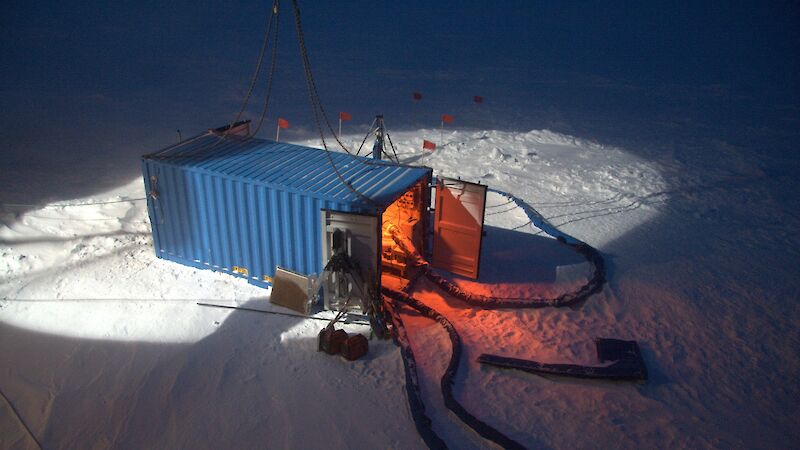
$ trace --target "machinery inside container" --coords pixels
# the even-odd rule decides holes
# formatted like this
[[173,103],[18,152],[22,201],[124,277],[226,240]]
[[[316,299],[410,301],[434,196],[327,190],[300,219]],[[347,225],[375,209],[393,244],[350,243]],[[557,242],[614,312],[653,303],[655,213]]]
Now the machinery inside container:
[[391,233],[401,239],[405,247],[424,255],[427,244],[426,240],[429,229],[428,209],[429,201],[428,177],[417,182],[385,209],[380,216],[376,215],[322,210],[322,257],[330,265],[321,275],[325,309],[338,311],[345,310],[362,314],[368,313],[370,302],[379,298],[380,286],[386,285],[396,288],[404,284],[413,274],[415,265],[410,261],[407,253],[396,242]]
[[389,277],[408,279],[412,268],[406,253],[395,241],[390,233],[390,229],[395,226],[400,232],[420,254],[424,254],[426,246],[426,236],[428,231],[427,216],[428,193],[426,180],[422,180],[407,191],[393,203],[386,208],[381,217],[381,270],[382,278]]
[[[428,208],[431,204],[429,178],[425,177],[412,185],[379,215],[323,210],[323,260],[335,262],[324,276],[325,309],[367,312],[369,302],[378,298],[381,286],[401,290],[425,267],[429,266],[472,279],[478,278],[487,186],[454,179],[439,177],[436,184],[435,220]],[[335,258],[337,254],[344,256],[351,262],[342,263]],[[352,271],[352,276],[343,273]]]

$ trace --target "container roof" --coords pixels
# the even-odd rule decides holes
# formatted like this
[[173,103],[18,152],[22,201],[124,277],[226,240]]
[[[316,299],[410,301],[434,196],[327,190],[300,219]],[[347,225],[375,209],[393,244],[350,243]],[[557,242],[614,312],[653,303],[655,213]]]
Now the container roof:
[[228,135],[224,137],[210,132],[186,140],[157,152],[145,155],[145,159],[182,167],[244,179],[282,189],[301,192],[313,196],[339,202],[358,203],[369,206],[368,202],[344,185],[332,167],[330,158],[342,176],[353,188],[380,206],[387,206],[406,191],[421,178],[430,172],[430,168],[402,165],[331,151],[327,156],[325,150],[263,139]]

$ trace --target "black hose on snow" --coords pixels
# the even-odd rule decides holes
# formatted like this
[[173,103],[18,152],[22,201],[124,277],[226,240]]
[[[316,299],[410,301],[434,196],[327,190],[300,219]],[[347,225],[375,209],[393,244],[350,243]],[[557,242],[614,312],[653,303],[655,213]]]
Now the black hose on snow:
[[[453,387],[455,378],[460,362],[462,350],[461,339],[451,322],[437,311],[405,293],[384,288],[382,293],[396,302],[403,303],[418,311],[422,315],[439,323],[449,335],[452,347],[451,359],[441,379],[440,383],[445,405],[450,410],[461,420],[484,438],[493,442],[507,449],[524,449],[525,447],[476,417],[470,413],[458,402],[453,394]],[[419,397],[419,389],[418,384],[415,386],[414,401],[410,395],[409,400],[414,415],[416,403],[420,404],[416,410],[417,414],[421,413],[424,419],[414,418],[419,431],[421,421],[426,426],[420,433],[427,442],[426,435],[434,435],[437,441],[442,441],[430,427],[430,419],[424,415],[424,408]],[[409,367],[416,368],[416,363],[410,347],[403,351],[404,359],[409,359],[411,363],[406,363],[407,380]],[[401,321],[398,325],[398,333],[406,334]]]
[[[467,292],[448,279],[435,272],[407,238],[395,226],[388,229],[392,238],[429,280],[451,295],[471,305],[485,309],[510,308],[562,307],[577,303],[600,291],[605,283],[605,268],[603,258],[597,250],[585,243],[561,232],[547,222],[539,213],[516,197],[505,192],[492,190],[507,197],[524,210],[532,224],[584,256],[594,267],[591,279],[578,289],[553,298],[536,297],[520,298],[496,298]],[[424,316],[436,321],[447,331],[452,345],[451,357],[440,383],[445,406],[482,437],[508,449],[524,449],[525,447],[469,413],[453,396],[453,386],[462,351],[461,339],[451,322],[440,313],[405,293],[384,288],[383,294],[394,302],[406,304]],[[445,442],[432,430],[432,422],[425,412],[416,370],[417,365],[400,315],[392,304],[389,309],[396,330],[395,339],[401,347],[406,373],[406,385],[410,408],[419,434],[430,448],[447,448]],[[406,289],[410,289],[413,283],[409,283]]]

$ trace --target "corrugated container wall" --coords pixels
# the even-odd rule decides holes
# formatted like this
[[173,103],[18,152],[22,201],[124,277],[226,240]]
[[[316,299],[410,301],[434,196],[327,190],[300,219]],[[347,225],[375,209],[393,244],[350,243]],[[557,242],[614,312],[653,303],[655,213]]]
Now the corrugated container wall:
[[[319,273],[323,268],[320,211],[324,209],[360,213],[379,213],[421,179],[431,180],[430,168],[400,166],[334,152],[328,154],[323,150],[253,138],[234,136],[222,137],[210,132],[143,157],[143,173],[155,250],[158,257],[196,267],[223,271],[247,278],[251,283],[266,287],[272,279],[276,265],[304,274]],[[331,159],[341,175],[358,191],[371,199],[367,201],[343,184],[331,165]]]

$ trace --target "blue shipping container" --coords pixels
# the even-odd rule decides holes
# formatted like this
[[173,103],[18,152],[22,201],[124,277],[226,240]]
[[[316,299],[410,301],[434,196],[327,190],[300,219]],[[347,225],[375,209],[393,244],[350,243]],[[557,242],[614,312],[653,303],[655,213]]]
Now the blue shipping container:
[[[304,274],[320,273],[323,267],[320,210],[330,210],[378,215],[411,188],[421,182],[427,186],[431,178],[431,168],[402,166],[346,154],[250,137],[231,135],[223,136],[210,131],[143,157],[143,173],[155,250],[158,257],[195,267],[232,273],[262,287],[269,286],[277,265]],[[332,167],[329,155],[342,177],[357,191],[370,199],[366,200],[344,185]]]

